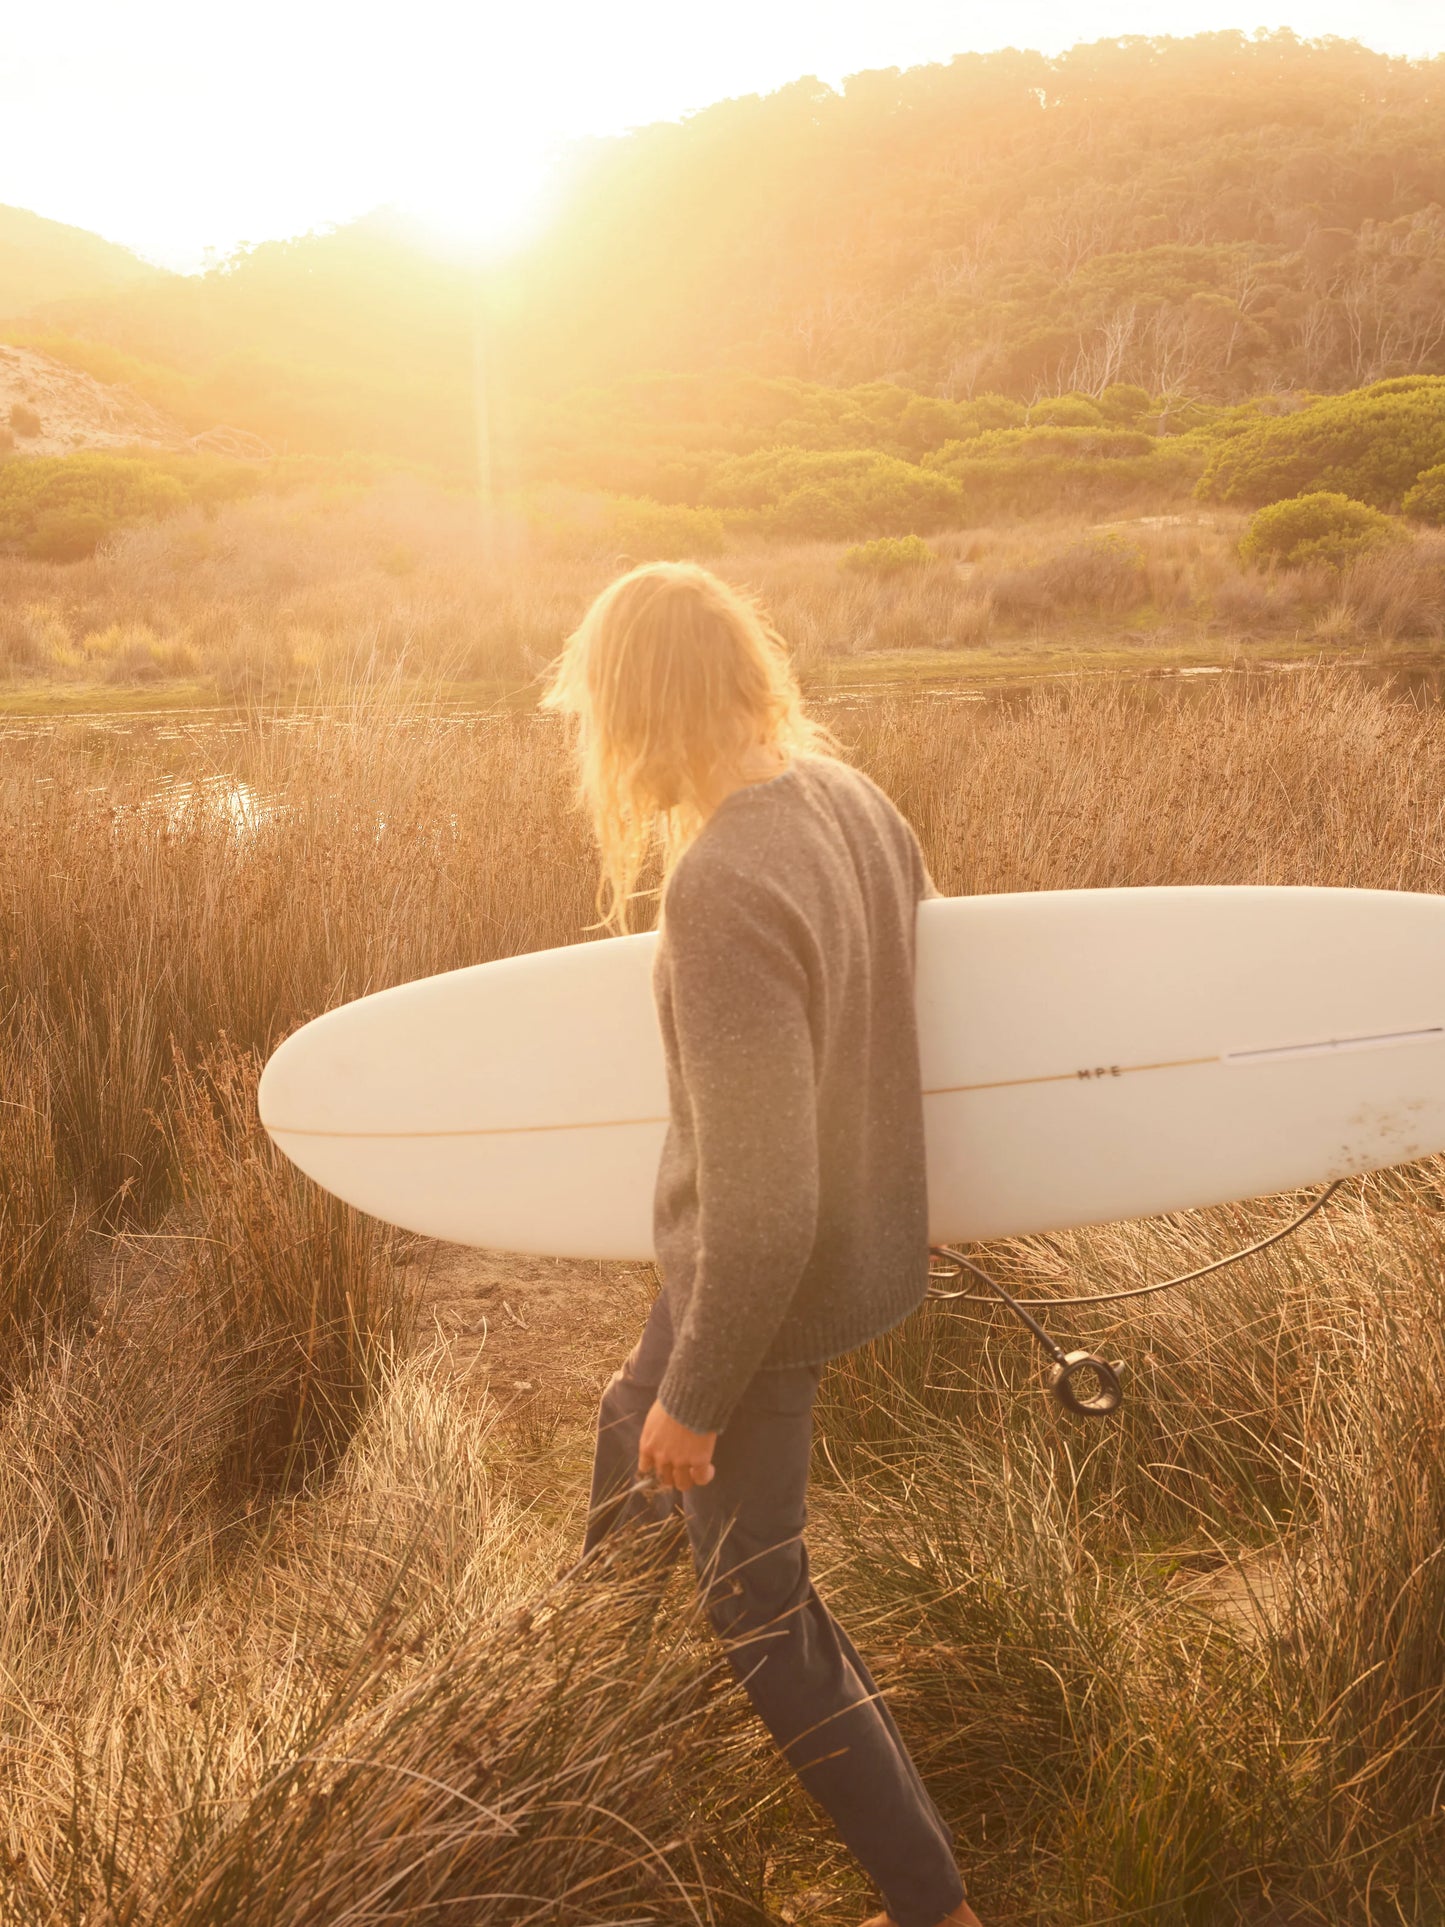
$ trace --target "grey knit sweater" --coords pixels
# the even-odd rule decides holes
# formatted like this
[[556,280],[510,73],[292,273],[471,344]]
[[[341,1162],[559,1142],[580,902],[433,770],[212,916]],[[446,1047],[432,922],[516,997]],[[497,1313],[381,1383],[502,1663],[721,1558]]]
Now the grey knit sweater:
[[676,1337],[658,1399],[669,1416],[698,1432],[720,1430],[758,1368],[818,1362],[845,1352],[894,1325],[923,1299],[927,1277],[927,1218],[921,1093],[913,989],[916,906],[932,888],[914,833],[880,789],[861,773],[834,759],[808,755],[774,779],[737,790],[725,799],[674,868],[666,893],[653,984],[669,1072],[670,1115],[654,1204],[656,1253]]

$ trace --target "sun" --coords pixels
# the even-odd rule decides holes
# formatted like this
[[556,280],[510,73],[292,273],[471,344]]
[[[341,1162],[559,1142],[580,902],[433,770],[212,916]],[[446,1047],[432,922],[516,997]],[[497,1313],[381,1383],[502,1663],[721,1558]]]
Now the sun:
[[555,198],[555,172],[550,154],[538,143],[498,139],[462,155],[450,156],[410,179],[395,200],[442,247],[484,257],[509,253],[526,244],[542,229]]

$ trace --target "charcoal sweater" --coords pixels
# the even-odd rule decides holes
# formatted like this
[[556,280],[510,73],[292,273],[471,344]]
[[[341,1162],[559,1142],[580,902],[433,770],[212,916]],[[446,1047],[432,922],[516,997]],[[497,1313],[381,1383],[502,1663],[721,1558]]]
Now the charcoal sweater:
[[730,793],[680,859],[667,884],[653,982],[667,1065],[671,1111],[655,1199],[655,1244],[676,1338],[658,1397],[668,1415],[697,1432],[720,1430],[756,1370],[821,1362],[884,1332],[917,1306],[926,1292],[928,1253],[922,1106],[913,988],[916,904],[933,890],[913,831],[879,788],[861,773],[832,758],[806,755],[777,777]]

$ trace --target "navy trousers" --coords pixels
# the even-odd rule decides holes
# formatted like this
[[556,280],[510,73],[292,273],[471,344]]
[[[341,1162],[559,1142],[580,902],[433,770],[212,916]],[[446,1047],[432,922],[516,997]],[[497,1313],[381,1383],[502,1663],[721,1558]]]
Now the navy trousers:
[[716,1442],[714,1480],[687,1493],[634,1491],[641,1430],[664,1373],[674,1334],[665,1301],[659,1293],[638,1345],[601,1394],[586,1551],[632,1519],[654,1522],[660,1561],[677,1553],[685,1525],[708,1618],[725,1645],[728,1662],[805,1788],[831,1816],[841,1839],[877,1885],[897,1927],[935,1927],[965,1897],[948,1831],[865,1664],[812,1586],[804,1534],[813,1406],[822,1365],[758,1371]]

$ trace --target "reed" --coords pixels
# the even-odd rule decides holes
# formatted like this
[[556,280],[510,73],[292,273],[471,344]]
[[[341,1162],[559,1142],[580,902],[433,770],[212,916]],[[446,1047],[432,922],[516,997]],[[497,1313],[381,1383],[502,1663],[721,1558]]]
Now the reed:
[[84,1220],[59,1158],[51,1106],[47,1057],[32,1027],[21,1020],[0,1041],[0,1404],[44,1355],[46,1346],[82,1320],[91,1293],[83,1241]]
[[206,1052],[194,1070],[179,1061],[166,1090],[173,1112],[172,1135],[184,1202],[181,1258],[170,1288],[191,1305],[195,1334],[236,1380],[238,1390],[218,1468],[220,1481],[250,1498],[259,1490],[292,1489],[333,1465],[348,1445],[389,1357],[408,1340],[411,1318],[403,1267],[390,1262],[386,1231],[307,1182],[267,1141],[254,1116],[260,1059],[221,1043]]
[[[1037,1354],[998,1311],[938,1305],[832,1373],[820,1426],[829,1443],[825,1516],[845,1608],[875,1633],[905,1724],[929,1737],[929,1768],[971,1842],[971,1858],[1001,1913],[1041,1887],[1064,1918],[1222,1920],[1263,1918],[1271,1891],[1287,1894],[1291,1920],[1367,1919],[1369,1906],[1428,1921],[1445,1892],[1441,1882],[1445,1591],[1438,1548],[1445,1523],[1445,1473],[1436,1444],[1445,1227],[1438,1161],[1360,1183],[1296,1238],[1218,1278],[1149,1302],[1053,1314],[1095,1350],[1125,1359],[1131,1392],[1119,1422],[1106,1428],[1060,1418],[1042,1396]],[[1119,1227],[993,1248],[989,1259],[1047,1292],[1064,1271],[1080,1292],[1138,1281],[1142,1260],[1163,1276],[1186,1252],[1218,1256],[1239,1241],[1239,1214],[1207,1213],[1160,1228]]]
[[[0,1921],[22,1923],[273,1921],[851,1922],[869,1901],[721,1677],[679,1572],[660,1612],[642,1609],[631,1557],[558,1581],[577,1555],[586,1399],[564,1390],[542,1439],[468,1392],[412,1328],[418,1290],[389,1241],[299,1181],[263,1141],[251,1098],[259,1058],[286,1029],[340,998],[431,971],[588,934],[594,878],[555,728],[514,714],[461,723],[425,705],[360,697],[338,710],[185,735],[68,730],[9,743],[0,789],[4,1092],[0,1236],[11,1377],[0,1442]],[[993,1922],[1437,1922],[1445,1906],[1442,1723],[1445,1168],[1431,1162],[1355,1183],[1293,1241],[1177,1294],[1061,1319],[1060,1332],[1127,1361],[1128,1405],[1109,1428],[1064,1420],[1042,1394],[1036,1352],[997,1312],[936,1304],[828,1375],[820,1414],[814,1525],[820,1581],[877,1669],[958,1833],[980,1911]],[[1445,803],[1445,719],[1313,669],[1250,690],[1226,680],[1186,693],[1067,684],[981,704],[927,696],[830,705],[829,726],[917,822],[940,887],[965,891],[1202,881],[1438,888]],[[1289,1209],[1287,1201],[993,1247],[985,1261],[1017,1282],[1138,1283],[1247,1242]]]
[[764,1920],[730,1865],[708,1784],[737,1746],[737,1713],[688,1614],[640,1620],[623,1573],[557,1583],[552,1539],[508,1494],[491,1435],[434,1360],[391,1368],[338,1476],[218,1530],[215,1492],[218,1380],[193,1367],[179,1344],[167,1358],[115,1339],[58,1362],[0,1429],[7,1695],[0,1707],[0,1919],[150,1922],[480,1922]]

